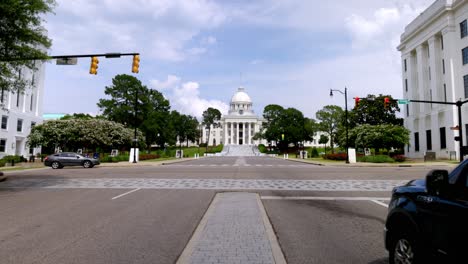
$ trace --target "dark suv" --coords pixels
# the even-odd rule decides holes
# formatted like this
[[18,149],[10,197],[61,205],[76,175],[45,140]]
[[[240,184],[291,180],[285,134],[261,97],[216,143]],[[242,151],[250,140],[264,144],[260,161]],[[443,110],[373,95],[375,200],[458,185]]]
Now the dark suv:
[[82,156],[82,155],[72,152],[63,152],[47,156],[44,161],[44,165],[52,167],[54,169],[59,169],[65,166],[82,166],[85,168],[91,168],[95,166],[100,164],[99,160],[97,159]]
[[434,170],[428,173],[425,179],[411,181],[405,185],[393,189],[392,195],[385,227],[385,245],[389,253],[391,263],[468,263],[468,184],[467,180],[468,170],[468,160],[465,160],[449,174],[447,170]]

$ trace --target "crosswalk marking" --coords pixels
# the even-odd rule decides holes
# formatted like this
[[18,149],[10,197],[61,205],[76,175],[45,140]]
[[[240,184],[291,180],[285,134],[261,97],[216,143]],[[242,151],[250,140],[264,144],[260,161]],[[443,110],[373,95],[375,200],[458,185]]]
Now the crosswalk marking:
[[112,189],[193,189],[220,190],[278,190],[301,191],[391,191],[393,187],[404,184],[408,181],[394,180],[285,180],[233,179],[172,179],[136,178],[109,178],[93,179],[71,178],[69,179],[26,179],[10,180],[1,184],[0,189],[17,188],[49,188],[56,189],[79,188]]
[[272,164],[167,164],[164,166],[176,167],[180,168],[185,167],[253,167],[251,166],[260,167],[284,167],[282,168],[289,167],[293,167],[298,168],[296,167],[303,168],[308,168],[315,167],[314,163],[309,165],[307,164],[296,164],[298,165],[292,164],[278,164],[274,165]]

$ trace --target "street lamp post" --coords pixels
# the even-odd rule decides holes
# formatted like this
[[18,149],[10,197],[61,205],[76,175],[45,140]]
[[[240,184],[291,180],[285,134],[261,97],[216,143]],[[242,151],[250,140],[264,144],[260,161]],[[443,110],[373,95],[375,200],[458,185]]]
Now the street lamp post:
[[344,94],[345,98],[345,120],[346,138],[346,163],[349,163],[349,153],[348,134],[348,118],[347,99],[347,89],[346,86],[343,93],[341,90],[335,89],[330,89],[330,97],[333,97],[333,91],[336,91],[342,94]]
[[135,93],[135,97],[134,112],[134,148],[133,163],[137,163],[136,158],[136,154],[137,148],[136,150],[137,144],[137,140],[138,142],[137,135],[137,114],[138,96],[138,87]]

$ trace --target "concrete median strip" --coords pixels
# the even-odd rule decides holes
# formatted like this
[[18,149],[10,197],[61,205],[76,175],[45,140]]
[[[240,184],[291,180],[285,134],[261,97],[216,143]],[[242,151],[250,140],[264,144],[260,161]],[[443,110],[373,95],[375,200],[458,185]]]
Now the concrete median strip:
[[258,195],[254,193],[236,192],[234,193],[223,193],[217,194],[183,252],[176,263],[180,264],[193,263],[193,264],[218,263],[268,263],[285,264],[286,262],[271,225]]

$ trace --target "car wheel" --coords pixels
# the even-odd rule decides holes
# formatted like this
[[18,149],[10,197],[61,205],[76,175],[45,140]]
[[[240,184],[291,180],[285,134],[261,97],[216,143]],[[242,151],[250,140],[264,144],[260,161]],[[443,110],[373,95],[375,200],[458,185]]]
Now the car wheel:
[[92,167],[92,163],[91,162],[87,160],[88,161],[84,161],[83,163],[83,167],[86,168],[91,168]]
[[57,169],[61,167],[60,163],[56,161],[53,161],[51,165],[52,169]]
[[390,250],[390,264],[412,264],[419,263],[419,257],[415,242],[414,241],[413,236],[406,234],[400,234],[395,238],[393,245]]

